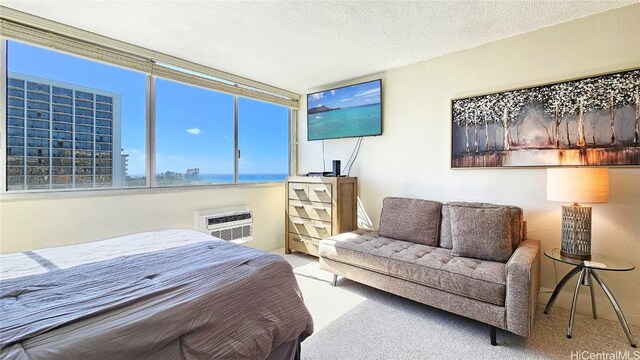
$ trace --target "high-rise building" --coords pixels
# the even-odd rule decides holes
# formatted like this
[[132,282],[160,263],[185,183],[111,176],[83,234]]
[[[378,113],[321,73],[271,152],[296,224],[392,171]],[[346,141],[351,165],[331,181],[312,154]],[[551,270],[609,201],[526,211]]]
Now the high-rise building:
[[123,186],[120,150],[120,95],[101,90],[10,72],[7,79],[7,190],[117,187]]
[[120,179],[121,183],[122,186],[126,186],[126,179],[128,171],[128,160],[129,154],[124,153],[124,149],[121,149],[120,159],[121,159],[120,165],[121,167],[120,173],[121,181]]

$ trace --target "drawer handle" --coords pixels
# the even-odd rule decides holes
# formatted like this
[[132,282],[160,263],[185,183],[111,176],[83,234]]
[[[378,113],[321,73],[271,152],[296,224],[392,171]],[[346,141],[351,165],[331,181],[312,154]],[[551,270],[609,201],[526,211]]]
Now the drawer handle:
[[312,226],[317,229],[321,229],[326,231],[326,229],[324,225],[319,225],[313,224]]
[[294,221],[292,219],[292,223],[296,225],[304,225],[304,222],[300,222]]
[[301,243],[302,241],[303,243],[312,245],[316,247],[319,247],[319,244],[318,243],[314,243],[313,240],[309,239],[301,239]]
[[314,210],[321,211],[325,211],[326,213],[327,209],[326,208],[320,207],[313,207]]
[[300,205],[291,205],[295,208],[304,208],[304,206]]

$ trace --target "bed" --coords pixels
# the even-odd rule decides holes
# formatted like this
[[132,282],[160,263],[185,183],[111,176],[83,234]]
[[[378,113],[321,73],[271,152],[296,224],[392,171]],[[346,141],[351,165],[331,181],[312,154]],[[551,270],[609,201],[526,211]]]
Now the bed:
[[280,256],[234,244],[191,230],[173,229],[130,235],[98,242],[0,255],[0,359],[295,359],[300,357],[300,343],[313,332],[313,321],[304,303],[290,265]]

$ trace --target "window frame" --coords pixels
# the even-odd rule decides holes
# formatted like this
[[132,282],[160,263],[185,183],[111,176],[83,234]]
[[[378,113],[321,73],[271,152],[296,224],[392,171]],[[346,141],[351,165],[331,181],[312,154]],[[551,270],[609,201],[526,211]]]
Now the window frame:
[[[153,176],[146,175],[147,181],[151,180],[151,188],[198,188],[210,186],[224,186],[242,184],[237,181],[238,175],[237,171],[238,157],[238,115],[237,103],[238,95],[225,92],[203,86],[172,79],[151,75],[149,79],[149,85],[152,89],[152,96],[148,96],[149,102],[149,108],[147,114],[151,111],[154,115],[148,115],[148,121],[151,123],[152,129],[149,129],[150,134],[147,142],[149,146],[153,151],[153,155],[150,160],[151,164],[148,164],[152,170]],[[157,185],[156,153],[156,133],[157,129],[156,116],[156,88],[155,84],[157,79],[174,82],[183,85],[195,87],[206,90],[227,94],[233,96],[233,122],[234,150],[233,154],[234,158],[234,167],[233,182],[213,184],[187,185]],[[282,182],[271,182],[270,183],[279,184]],[[289,116],[289,122],[291,122],[291,116]],[[291,132],[289,138],[291,142]],[[288,114],[291,115],[291,109]]]
[[[288,176],[297,172],[297,117],[299,94],[294,93],[193,63],[168,55],[151,52],[155,57],[148,60],[149,50],[116,40],[0,6],[2,13],[0,20],[3,27],[19,18],[18,26],[27,27],[36,31],[51,33],[69,38],[71,44],[79,42],[115,52],[127,51],[126,56],[134,56],[134,66],[126,66],[121,63],[106,61],[99,56],[85,56],[19,38],[5,35],[0,36],[0,97],[7,100],[7,76],[8,72],[7,59],[7,41],[14,41],[114,66],[142,73],[146,75],[145,166],[146,183],[144,187],[78,188],[25,190],[7,190],[7,113],[8,105],[5,100],[0,108],[0,116],[2,120],[0,124],[0,166],[2,170],[0,178],[0,194],[4,200],[52,196],[105,195],[144,193],[164,191],[200,190],[205,189],[231,187],[281,186],[283,181],[261,182],[239,182],[239,150],[238,98],[242,97],[288,108]],[[233,183],[172,186],[158,186],[156,182],[156,78],[161,78],[213,91],[229,94],[234,97],[234,170]],[[135,63],[139,59],[151,61],[151,71],[140,70]],[[110,48],[104,45],[116,45]],[[100,52],[103,58],[105,52]]]

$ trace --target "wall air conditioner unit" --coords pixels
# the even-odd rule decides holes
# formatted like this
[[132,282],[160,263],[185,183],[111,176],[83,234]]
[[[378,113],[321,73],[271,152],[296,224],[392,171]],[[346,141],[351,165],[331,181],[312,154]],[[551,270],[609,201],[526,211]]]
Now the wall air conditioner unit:
[[195,230],[206,233],[218,238],[236,243],[245,243],[253,240],[253,216],[248,207],[236,207],[230,208],[203,210],[194,212],[194,226]]

